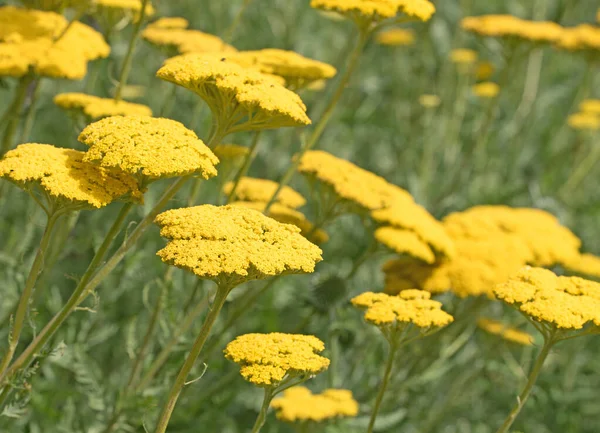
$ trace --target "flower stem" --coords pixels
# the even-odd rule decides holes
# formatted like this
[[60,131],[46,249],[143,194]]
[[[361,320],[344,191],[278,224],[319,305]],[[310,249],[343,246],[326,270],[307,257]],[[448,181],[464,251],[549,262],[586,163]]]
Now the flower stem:
[[536,360],[528,379],[527,383],[518,397],[516,404],[508,415],[501,427],[497,431],[497,433],[507,433],[529,397],[543,366],[544,362],[555,342],[555,341],[552,335],[544,339],[544,344]]
[[232,189],[229,194],[227,200],[228,204],[236,200],[236,192],[238,187],[241,180],[248,172],[250,167],[256,156],[259,142],[260,141],[261,131],[256,131],[247,155],[242,166],[236,175]]
[[252,0],[245,0],[242,6],[237,13],[235,17],[230,25],[225,31],[222,38],[225,43],[229,43],[234,38],[235,32],[242,20],[243,15],[246,10],[250,4]]
[[391,341],[390,340],[388,357],[383,377],[382,382],[379,389],[368,426],[367,433],[372,433],[374,428],[375,423],[380,407],[382,401],[391,376],[391,373],[397,349],[396,344]]
[[20,79],[12,102],[6,113],[6,121],[8,122],[5,130],[0,148],[0,158],[12,147],[14,137],[19,125],[21,114],[21,109],[26,98],[29,85],[35,78],[32,74],[27,74]]
[[[179,179],[168,188],[153,208],[140,222],[130,235],[106,263],[90,279],[84,275],[82,281],[87,278],[88,282],[84,284],[80,282],[65,306],[60,310],[42,330],[0,379],[0,383],[16,374],[20,370],[28,366],[35,356],[45,345],[69,316],[122,260],[128,251],[132,248],[154,220],[156,216],[166,205],[189,178],[185,177]],[[108,236],[117,234],[112,232],[116,225],[115,221]],[[0,397],[0,407],[6,398]]]
[[11,331],[9,341],[9,346],[0,363],[0,377],[3,377],[16,351],[19,342],[20,336],[24,326],[27,313],[36,282],[44,267],[45,258],[56,223],[63,214],[62,212],[55,212],[48,215],[47,223],[35,257],[32,266],[30,270],[14,316],[14,324]]
[[186,384],[186,380],[195,363],[223,306],[231,288],[224,286],[220,286],[217,290],[213,304],[193,345],[184,363],[177,376],[164,405],[154,433],[165,433],[176,404],[181,392]]
[[33,82],[30,100],[26,112],[25,120],[21,134],[19,140],[20,143],[24,143],[28,141],[33,125],[35,118],[36,110],[36,106],[40,90],[41,77]]
[[600,152],[596,147],[587,153],[585,157],[575,168],[571,173],[567,180],[559,190],[558,195],[560,197],[568,197],[571,195],[597,163],[600,158]]
[[138,20],[135,24],[133,32],[130,39],[128,48],[122,67],[119,79],[119,82],[116,89],[114,98],[118,103],[122,98],[122,92],[127,82],[128,77],[131,70],[134,49],[141,30],[142,25],[145,17],[147,6],[150,0],[142,0]]
[[297,169],[304,154],[315,146],[332,116],[336,106],[339,101],[355,70],[370,35],[370,31],[362,30],[359,35],[359,38],[354,48],[350,54],[346,69],[338,84],[336,89],[329,103],[320,117],[311,135],[298,154],[294,158],[287,171],[282,177],[276,190],[267,204],[264,211],[266,213],[275,202],[280,192],[291,180]]
[[272,387],[268,387],[264,389],[264,396],[262,405],[259,413],[254,425],[251,433],[258,433],[265,424],[266,418],[271,401],[274,395],[274,391]]

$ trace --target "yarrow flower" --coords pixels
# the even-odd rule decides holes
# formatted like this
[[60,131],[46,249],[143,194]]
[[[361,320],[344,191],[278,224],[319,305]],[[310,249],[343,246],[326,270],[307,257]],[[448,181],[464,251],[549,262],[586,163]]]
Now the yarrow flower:
[[567,263],[563,263],[563,265],[568,271],[583,275],[600,278],[600,257],[589,253],[583,253],[577,256],[573,256]]
[[476,51],[470,49],[463,48],[459,49],[455,49],[450,52],[450,58],[453,63],[466,65],[470,65],[474,64],[477,60],[478,55]]
[[479,63],[478,64],[475,72],[475,76],[478,81],[484,81],[488,80],[494,74],[495,70],[494,64],[488,61],[484,61]]
[[0,176],[14,183],[23,189],[35,193],[35,188],[40,188],[42,192],[41,196],[48,200],[48,208],[67,208],[71,209],[92,208],[100,208],[119,198],[141,200],[142,196],[137,186],[137,182],[129,175],[117,169],[100,167],[85,161],[85,153],[76,150],[59,148],[47,144],[27,143],[9,151],[0,162]]
[[399,229],[392,227],[380,227],[375,232],[375,239],[380,243],[386,246],[399,254],[410,256],[430,264],[435,263],[436,259],[435,255],[429,246],[417,236],[414,232],[406,230]]
[[391,29],[377,33],[375,39],[377,43],[381,45],[394,46],[408,46],[414,44],[415,40],[415,35],[413,30],[407,29],[399,28]]
[[513,38],[535,42],[546,42],[550,43],[557,42],[563,34],[563,28],[559,25],[553,22],[545,21],[532,21],[526,20],[510,15],[483,15],[464,18],[461,22],[461,27],[465,30],[483,36],[506,38]]
[[581,111],[583,112],[575,113],[570,115],[567,120],[567,124],[573,129],[580,130],[596,130],[600,129],[600,115],[594,112],[588,111]]
[[504,283],[497,285],[493,290],[497,298],[514,307],[524,314],[545,327],[557,329],[572,330],[578,330],[589,324],[600,328],[600,283],[595,282],[576,277],[557,276],[552,272],[546,269],[529,267],[525,267],[515,276]]
[[333,419],[357,416],[359,407],[350,390],[340,389],[327,389],[320,394],[313,394],[309,389],[302,386],[295,386],[284,391],[282,396],[272,401],[271,405],[276,411],[276,415],[277,419],[290,423],[301,423],[314,422],[319,423]]
[[560,48],[571,51],[590,51],[594,52],[600,49],[600,29],[599,27],[586,24],[582,24],[574,27],[564,28],[557,42],[557,46]]
[[234,159],[239,159],[244,157],[248,155],[249,149],[246,147],[234,144],[218,144],[213,150],[214,154],[221,160]]
[[158,77],[191,90],[206,102],[219,126],[221,135],[242,131],[306,125],[311,123],[306,113],[306,107],[298,95],[287,89],[274,80],[258,72],[240,66],[220,56],[193,54],[168,59],[157,73]]
[[507,326],[503,323],[492,319],[481,318],[476,322],[479,328],[490,334],[499,336],[505,340],[522,345],[529,346],[533,344],[533,337],[527,332]]
[[594,113],[600,115],[600,99],[585,99],[587,100],[583,100],[579,105],[579,108],[581,112],[590,113]]
[[[243,201],[267,203],[278,187],[278,183],[268,179],[264,179],[248,177],[242,177],[236,189],[236,196],[238,200]],[[277,202],[289,208],[296,209],[306,204],[306,199],[299,193],[290,187],[285,185],[278,195]],[[224,185],[223,192],[227,195],[230,193],[234,185],[234,182],[229,182]]]
[[474,94],[482,98],[493,98],[497,96],[500,91],[500,88],[498,84],[493,82],[484,82],[473,85],[472,89]]
[[149,106],[123,101],[117,101],[113,98],[103,98],[92,95],[80,93],[62,93],[54,96],[54,103],[65,110],[71,111],[82,114],[91,121],[100,119],[106,117],[120,115],[124,116],[129,115],[133,115],[152,116],[152,111]]
[[203,205],[190,208],[170,210],[158,215],[155,222],[161,227],[161,235],[169,240],[168,245],[157,253],[164,262],[187,270],[202,278],[213,279],[219,284],[233,287],[245,281],[292,273],[310,273],[314,271],[315,264],[322,260],[320,249],[301,236],[299,227],[280,223],[257,211],[239,206],[221,206]]
[[141,186],[156,179],[191,175],[196,174],[206,179],[216,176],[218,159],[206,145],[198,138],[194,132],[184,127],[181,123],[168,119],[145,116],[112,116],[88,125],[79,136],[79,141],[90,147],[85,156],[85,161],[96,163],[103,167],[118,168],[137,177]]
[[276,333],[262,334],[256,333],[241,335],[227,345],[224,352],[226,358],[240,365],[240,372],[244,379],[260,387],[275,387],[285,380],[296,377],[310,377],[322,372],[328,368],[330,361],[319,354],[325,347],[323,342],[314,336],[293,334]]
[[95,59],[107,57],[110,52],[110,48],[103,39],[102,35],[90,27],[77,21],[69,24],[63,16],[53,12],[47,12],[10,6],[2,6],[0,10],[0,76],[21,77],[29,73],[30,68],[36,75],[53,78],[64,78],[74,80],[82,79],[87,74],[87,63]]
[[438,107],[441,103],[441,99],[438,95],[430,94],[422,94],[424,95],[420,95],[418,100],[420,105],[425,108],[434,108]]

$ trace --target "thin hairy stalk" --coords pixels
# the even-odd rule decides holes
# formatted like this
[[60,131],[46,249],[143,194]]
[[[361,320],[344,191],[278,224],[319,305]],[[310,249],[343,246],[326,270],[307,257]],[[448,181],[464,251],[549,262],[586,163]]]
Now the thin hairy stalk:
[[3,377],[16,351],[22,331],[26,322],[26,318],[34,288],[39,276],[44,268],[46,254],[52,237],[53,231],[57,221],[65,213],[59,212],[55,212],[48,215],[48,220],[32,265],[27,278],[13,318],[13,325],[9,337],[9,346],[0,363],[0,377]]
[[325,129],[336,107],[358,64],[363,51],[370,35],[369,31],[361,31],[357,42],[353,50],[350,54],[346,69],[338,83],[335,91],[329,103],[325,109],[308,140],[304,144],[298,155],[295,156],[287,171],[283,175],[276,190],[265,207],[265,214],[275,202],[280,192],[291,180],[297,169],[304,154],[315,146]]
[[258,146],[259,140],[260,142],[261,131],[257,131],[254,135],[253,140],[250,147],[247,155],[242,166],[239,170],[235,177],[233,186],[227,198],[227,204],[235,201],[237,189],[242,178],[248,173],[249,169],[257,154]]
[[264,395],[262,405],[254,425],[251,433],[258,433],[265,424],[268,411],[269,407],[274,395],[274,391],[273,387],[268,387],[264,389]]
[[507,433],[530,396],[531,392],[542,369],[544,363],[549,353],[556,341],[554,338],[554,333],[544,338],[544,344],[534,364],[526,384],[518,397],[515,405],[500,428],[498,429],[496,433]]
[[375,402],[367,429],[367,433],[372,433],[374,428],[375,423],[380,407],[382,401],[391,376],[391,374],[397,349],[396,343],[390,338],[389,345],[389,351],[384,373],[377,397]]
[[223,306],[231,287],[221,286],[217,289],[212,306],[194,343],[180,371],[179,372],[164,404],[158,421],[156,426],[155,433],[162,433],[166,432],[171,416],[181,392],[186,384],[186,379],[194,366],[198,357]]
[[30,84],[34,79],[33,74],[28,74],[22,77],[21,77],[16,88],[13,100],[8,109],[6,116],[7,125],[5,130],[0,148],[0,158],[12,147],[15,134],[16,134],[21,118],[21,110],[27,95],[27,91]]
[[[20,370],[27,367],[69,316],[87,297],[114,269],[119,264],[126,254],[137,242],[142,235],[152,223],[157,215],[184,185],[189,178],[185,177],[179,179],[170,186],[149,213],[139,222],[137,226],[116,252],[111,257],[94,275],[86,284],[79,284],[65,305],[61,309],[42,330],[0,379],[0,383],[12,377]],[[0,397],[0,406],[4,403]]]
[[140,31],[146,15],[146,10],[149,0],[142,0],[138,20],[135,24],[129,43],[128,48],[122,67],[119,78],[119,81],[116,89],[114,98],[117,102],[121,100],[123,90],[126,85],[129,74],[131,70],[133,55],[136,43],[139,37]]

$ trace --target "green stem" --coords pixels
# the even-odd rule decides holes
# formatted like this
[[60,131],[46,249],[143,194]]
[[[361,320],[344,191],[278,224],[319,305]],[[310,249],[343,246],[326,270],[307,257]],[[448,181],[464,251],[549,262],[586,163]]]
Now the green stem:
[[156,426],[155,433],[165,433],[174,409],[181,392],[186,384],[186,380],[195,363],[224,304],[231,287],[219,286],[217,290],[213,304],[193,345],[183,365],[176,378],[167,398]]
[[30,302],[38,277],[43,270],[47,250],[50,243],[55,225],[58,220],[64,213],[59,212],[54,212],[48,216],[47,223],[34,260],[30,270],[14,316],[14,321],[9,340],[9,346],[5,354],[0,362],[0,377],[3,377],[16,351],[22,330],[23,330]]
[[501,427],[497,431],[496,433],[508,433],[510,428],[529,397],[543,366],[544,362],[553,346],[555,341],[552,335],[551,335],[545,339],[544,344],[536,360],[528,379],[527,383],[518,397],[516,404],[508,415]]
[[21,116],[21,109],[27,95],[27,91],[30,83],[33,81],[34,77],[32,74],[28,74],[20,78],[13,100],[7,112],[7,124],[0,148],[0,159],[12,147],[14,136],[18,128]]
[[35,118],[37,102],[40,90],[41,77],[33,83],[33,87],[31,96],[29,104],[26,111],[25,121],[23,127],[19,140],[20,143],[26,143],[29,139],[30,134],[32,129]]
[[394,342],[390,341],[388,357],[383,377],[370,419],[368,426],[367,433],[372,433],[374,428],[375,423],[380,407],[384,395],[390,379],[397,348]]
[[128,48],[121,71],[118,84],[115,93],[115,101],[120,101],[122,97],[122,92],[127,82],[128,77],[131,70],[134,49],[141,30],[142,25],[145,17],[147,6],[150,0],[142,0],[141,8],[138,21],[135,24],[133,32],[130,39]]
[[336,89],[329,103],[320,117],[311,135],[298,154],[294,158],[288,169],[280,181],[278,187],[267,204],[264,211],[266,213],[275,202],[280,192],[291,180],[297,169],[304,154],[315,146],[325,129],[336,107],[358,64],[363,51],[371,33],[363,29],[359,34],[359,38],[349,57],[346,69],[338,84]]
[[261,408],[254,425],[251,433],[258,433],[265,424],[268,411],[271,402],[274,395],[274,391],[272,387],[268,387],[264,389],[264,395],[263,402]]
[[[13,376],[23,368],[27,367],[58,329],[70,315],[121,261],[129,250],[133,247],[154,220],[156,216],[174,196],[189,178],[185,177],[179,179],[170,186],[152,209],[140,222],[135,229],[108,261],[96,273],[85,285],[80,282],[65,306],[59,311],[36,337],[0,379],[0,383]],[[0,397],[0,407],[6,398]]]
[[576,167],[571,173],[567,180],[560,189],[557,196],[564,197],[569,197],[593,168],[600,158],[600,151],[597,149],[592,149]]
[[255,134],[247,155],[242,166],[236,175],[233,186],[228,196],[227,201],[228,204],[236,200],[236,192],[242,178],[248,173],[249,169],[257,154],[258,144],[260,140],[261,131],[257,131]]
[[222,38],[225,43],[229,43],[233,39],[236,30],[242,20],[244,13],[250,4],[252,0],[244,0],[244,3],[236,15],[230,26],[226,29],[224,33]]

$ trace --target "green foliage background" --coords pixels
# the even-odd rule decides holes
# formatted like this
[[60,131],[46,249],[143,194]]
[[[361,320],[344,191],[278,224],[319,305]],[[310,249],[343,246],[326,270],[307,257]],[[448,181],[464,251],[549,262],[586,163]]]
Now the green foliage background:
[[[597,169],[569,194],[558,194],[573,166],[575,152],[590,153],[599,138],[566,129],[565,118],[585,94],[598,96],[598,59],[545,48],[519,53],[511,63],[484,153],[474,151],[490,103],[468,95],[464,123],[456,140],[450,133],[461,85],[447,54],[453,47],[472,47],[498,67],[494,80],[500,80],[506,62],[499,41],[477,39],[460,31],[457,23],[467,14],[510,13],[527,18],[548,19],[567,25],[594,21],[598,1],[534,0],[447,0],[434,2],[439,10],[430,22],[409,24],[417,33],[417,44],[404,49],[369,45],[359,69],[318,146],[371,170],[407,189],[437,217],[478,204],[503,204],[544,208],[556,215],[582,238],[585,251],[600,253],[600,194]],[[324,246],[324,260],[314,275],[287,277],[276,282],[230,330],[222,331],[223,324],[236,307],[236,298],[265,284],[259,281],[236,289],[213,333],[212,350],[204,355],[194,374],[205,376],[186,388],[173,416],[169,433],[250,431],[263,393],[241,379],[236,365],[222,359],[223,345],[242,332],[311,332],[324,340],[335,361],[330,371],[307,383],[315,391],[331,385],[351,389],[361,404],[361,417],[326,427],[327,432],[364,432],[383,367],[386,343],[346,301],[357,292],[382,289],[381,256],[370,259],[351,280],[345,277],[370,242],[361,219],[345,216],[327,228],[332,240]],[[162,286],[166,267],[154,254],[164,243],[155,227],[98,290],[95,304],[71,317],[38,364],[34,375],[0,419],[0,432],[103,432],[124,384]],[[537,348],[516,347],[479,332],[471,319],[409,347],[399,356],[393,381],[386,398],[376,431],[416,433],[493,433],[511,408]],[[600,429],[598,339],[590,338],[561,343],[549,358],[534,394],[514,426],[519,431],[541,433],[597,433]],[[350,23],[332,20],[308,8],[309,1],[253,0],[233,40],[238,49],[285,48],[341,67],[356,35]],[[62,228],[66,241],[54,251],[55,267],[41,278],[24,342],[65,302],[119,208],[114,204],[103,210],[83,212]],[[0,336],[5,343],[9,313],[17,300],[45,221],[42,213],[24,193],[4,183],[0,197]],[[30,141],[78,148],[77,127],[52,102],[53,94],[81,89],[103,96],[109,95],[131,31],[131,25],[116,35],[109,62],[92,66],[108,70],[90,90],[88,82],[44,81]],[[204,138],[208,131],[207,110],[199,111],[197,98],[180,88],[172,101],[173,87],[153,77],[164,58],[154,48],[140,40],[127,92],[144,90],[138,100],[151,106],[155,113],[184,122]],[[159,377],[136,398],[129,401],[116,431],[143,432],[143,422],[151,428],[161,403],[195,333],[184,334]],[[204,299],[212,288],[177,269],[172,286],[165,288],[165,306],[144,367],[173,335],[187,309]],[[191,28],[222,34],[242,5],[242,0],[164,0],[157,2],[158,16],[183,16],[191,22]],[[280,130],[265,133],[250,175],[278,179],[299,147],[302,131]],[[330,85],[325,91],[303,93],[311,117],[316,120],[330,92]],[[539,73],[539,90],[524,118],[518,110],[526,90]],[[491,300],[485,307],[486,314],[523,324],[520,318]],[[474,301],[441,297],[450,312],[467,314]],[[437,110],[426,110],[417,103],[420,94],[439,94],[443,102]],[[217,180],[204,183],[202,202],[217,202]],[[269,433],[293,431],[271,415],[263,431]],[[0,90],[1,109],[8,104],[15,83],[8,79]],[[230,142],[249,144],[251,135],[232,136]],[[135,221],[152,205],[152,197],[131,218]],[[299,191],[308,192],[300,175],[292,183]],[[185,206],[186,194],[181,194],[172,206]],[[433,155],[430,167],[423,163],[427,150]],[[159,182],[150,196],[165,187]]]

